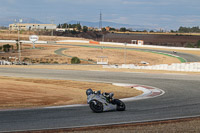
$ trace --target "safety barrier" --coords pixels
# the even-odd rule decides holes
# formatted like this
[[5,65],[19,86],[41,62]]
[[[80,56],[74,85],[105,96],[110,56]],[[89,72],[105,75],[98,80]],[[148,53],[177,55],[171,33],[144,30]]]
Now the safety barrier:
[[155,65],[149,66],[137,66],[133,64],[124,64],[117,66],[119,65],[104,65],[103,68],[120,68],[135,69],[139,69],[154,70],[160,70],[173,71],[177,71],[192,72],[200,72],[200,63],[198,62],[194,62],[190,63],[174,63],[170,65],[166,64]]
[[60,41],[56,41],[56,43],[63,43],[67,42],[72,43],[89,43],[89,41],[81,40],[62,40]]
[[99,42],[95,41],[89,41],[90,44],[101,44]]
[[[137,47],[150,48],[161,48],[165,49],[180,50],[192,50],[190,51],[195,50],[196,50],[200,51],[200,48],[192,48],[178,47],[165,46],[161,46],[149,45],[143,45],[131,44],[127,43],[126,46],[133,46]],[[100,42],[100,44],[114,45],[118,45],[125,46],[125,43],[110,42]]]
[[[15,40],[0,40],[1,43],[17,43],[17,41]],[[47,44],[47,41],[37,41],[34,43],[39,44]],[[20,40],[20,42],[25,43],[33,43],[30,41]]]

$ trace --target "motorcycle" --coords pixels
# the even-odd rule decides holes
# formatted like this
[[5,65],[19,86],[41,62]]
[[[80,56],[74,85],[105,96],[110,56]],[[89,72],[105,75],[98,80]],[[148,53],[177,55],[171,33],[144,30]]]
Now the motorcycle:
[[110,100],[105,96],[102,93],[101,95],[101,91],[99,91],[95,92],[90,89],[89,88],[86,92],[87,98],[87,102],[89,105],[89,106],[93,112],[99,113],[107,111],[111,111],[115,110],[120,111],[124,111],[126,107],[124,103],[124,102],[120,101],[122,100],[112,98],[112,96]]

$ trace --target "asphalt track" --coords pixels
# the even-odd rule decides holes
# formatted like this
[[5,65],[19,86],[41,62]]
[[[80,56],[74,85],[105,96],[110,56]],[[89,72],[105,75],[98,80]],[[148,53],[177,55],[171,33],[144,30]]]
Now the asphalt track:
[[200,75],[196,75],[156,74],[138,73],[116,72],[94,71],[81,71],[59,70],[37,69],[30,69],[8,68],[0,68],[0,75],[7,76],[25,77],[38,78],[53,79],[76,80],[83,81],[104,82],[121,83],[140,84],[149,86],[153,86],[161,89],[165,91],[165,94],[159,97],[143,100],[134,101],[130,102],[126,102],[127,110],[123,112],[117,112],[93,113],[88,106],[77,107],[42,109],[18,110],[0,111],[0,132],[12,131],[31,130],[49,129],[66,128],[79,127],[120,123],[128,123],[152,121],[170,119],[190,117],[196,116],[200,116]]

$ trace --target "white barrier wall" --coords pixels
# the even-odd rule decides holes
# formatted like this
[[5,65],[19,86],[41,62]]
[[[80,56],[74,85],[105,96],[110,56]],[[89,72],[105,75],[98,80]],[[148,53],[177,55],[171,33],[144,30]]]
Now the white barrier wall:
[[192,72],[200,72],[200,63],[198,62],[195,62],[191,63],[174,63],[170,65],[166,64],[155,65],[151,66],[137,66],[133,64],[123,64],[119,66],[117,65],[104,65],[103,68],[120,68],[135,69],[139,69],[154,70],[160,70],[173,71],[177,71]]
[[16,43],[16,40],[0,40],[1,43]]
[[[1,43],[17,43],[17,41],[15,40],[0,40]],[[47,44],[47,41],[37,41],[34,43],[39,44]],[[30,43],[33,44],[31,43],[33,42],[29,41],[20,40],[20,42],[25,43]]]
[[62,42],[69,42],[82,43],[89,43],[89,41],[79,40],[62,40],[60,41],[56,41],[57,43]]
[[0,60],[0,65],[12,65],[12,63],[8,61],[2,60]]
[[[178,47],[163,46],[148,45],[142,45],[130,44],[125,45],[128,46],[134,46],[138,47],[151,48],[161,48],[166,49],[181,50],[199,50],[200,52],[200,48],[192,48]],[[100,42],[100,44],[115,45],[123,45],[124,47],[125,43],[110,42]]]
[[100,42],[98,43],[102,44],[115,45],[126,45],[124,43],[120,43],[112,42]]

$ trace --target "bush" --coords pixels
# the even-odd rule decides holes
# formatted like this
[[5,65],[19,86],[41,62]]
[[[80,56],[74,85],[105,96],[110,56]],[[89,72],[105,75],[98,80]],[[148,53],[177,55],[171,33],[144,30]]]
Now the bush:
[[8,44],[4,44],[6,45],[3,45],[3,51],[5,52],[9,52],[11,47],[12,46]]
[[199,47],[200,49],[200,40],[196,43],[198,49]]
[[194,48],[195,47],[194,44],[190,43],[187,43],[186,47],[190,48]]
[[80,64],[80,59],[77,57],[73,57],[71,60],[71,64]]

